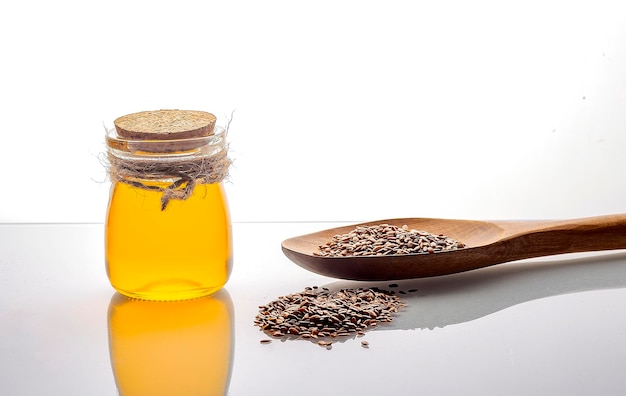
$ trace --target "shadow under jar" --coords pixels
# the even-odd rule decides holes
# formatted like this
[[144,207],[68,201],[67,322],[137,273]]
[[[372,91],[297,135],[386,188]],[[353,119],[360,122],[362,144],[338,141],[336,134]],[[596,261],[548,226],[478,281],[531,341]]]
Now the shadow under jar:
[[232,270],[232,238],[228,206],[222,182],[230,164],[227,154],[226,131],[216,126],[211,135],[170,140],[148,139],[127,139],[109,131],[106,137],[110,175],[112,183],[105,225],[105,250],[107,274],[111,284],[118,292],[129,297],[150,300],[184,300],[213,294],[226,284]]

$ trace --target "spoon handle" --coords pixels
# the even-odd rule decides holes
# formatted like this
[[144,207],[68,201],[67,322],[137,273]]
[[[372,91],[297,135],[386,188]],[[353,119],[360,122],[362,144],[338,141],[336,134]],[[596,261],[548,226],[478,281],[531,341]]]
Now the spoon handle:
[[559,221],[516,222],[501,223],[507,235],[500,241],[506,245],[506,254],[517,257],[526,258],[555,254],[605,250],[626,249],[626,214],[610,215]]

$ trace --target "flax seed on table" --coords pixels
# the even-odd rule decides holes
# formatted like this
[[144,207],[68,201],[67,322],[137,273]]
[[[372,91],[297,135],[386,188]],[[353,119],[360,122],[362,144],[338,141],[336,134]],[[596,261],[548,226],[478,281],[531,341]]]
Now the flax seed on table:
[[[397,297],[386,291],[375,288],[342,289],[333,293],[325,288],[307,287],[304,291],[279,297],[275,300],[265,305],[259,306],[259,311],[254,321],[255,325],[272,337],[289,336],[306,339],[317,339],[327,337],[337,337],[355,334],[362,335],[364,331],[385,322],[391,322],[393,317],[405,304]],[[329,346],[328,342],[323,342],[324,346]]]
[[357,226],[351,231],[346,234],[335,235],[331,241],[319,246],[319,251],[313,254],[324,257],[358,256],[371,256],[394,255],[428,253],[465,248],[464,244],[442,234],[437,235],[424,231],[409,229],[407,225],[400,227],[387,224],[382,224],[371,226]]

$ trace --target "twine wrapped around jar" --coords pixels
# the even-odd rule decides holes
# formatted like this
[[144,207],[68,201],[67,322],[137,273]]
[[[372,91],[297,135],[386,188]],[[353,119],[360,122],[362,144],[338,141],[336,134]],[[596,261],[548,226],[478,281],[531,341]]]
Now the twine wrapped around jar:
[[[161,210],[165,210],[171,199],[184,200],[191,196],[196,185],[201,184],[219,183],[227,177],[231,161],[227,156],[227,150],[224,149],[212,156],[170,161],[162,163],[150,160],[146,161],[135,159],[126,159],[120,158],[110,153],[108,155],[109,169],[109,176],[111,180],[125,183],[143,189],[162,192],[161,203]],[[139,180],[172,180],[171,184],[165,188],[157,185],[148,184]]]
[[[116,120],[116,128],[119,136],[107,136],[108,153],[107,158],[108,173],[111,181],[125,183],[141,189],[161,192],[161,211],[165,210],[171,199],[185,200],[191,196],[197,184],[221,183],[228,175],[228,171],[232,162],[228,157],[228,148],[225,142],[228,127],[215,133],[214,128],[215,117],[208,113],[183,111],[179,110],[161,110],[154,112],[144,112],[122,117]],[[179,128],[174,132],[169,132],[166,122],[181,124],[181,119],[185,121],[193,115],[194,119],[184,125],[188,128]],[[132,116],[134,131],[128,131],[128,119]],[[198,121],[198,113],[208,118]],[[159,131],[150,132],[156,128],[154,124],[158,124]],[[131,136],[134,140],[127,140],[125,136]],[[162,187],[163,181],[170,184]],[[120,129],[121,123],[126,128]]]

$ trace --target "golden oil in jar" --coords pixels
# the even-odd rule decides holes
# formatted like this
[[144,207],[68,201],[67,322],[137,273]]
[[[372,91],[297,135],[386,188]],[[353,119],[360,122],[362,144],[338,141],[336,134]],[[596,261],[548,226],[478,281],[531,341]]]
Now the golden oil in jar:
[[224,286],[230,274],[232,258],[229,221],[222,184],[205,184],[197,186],[191,196],[185,201],[170,201],[166,210],[161,211],[160,193],[141,189],[118,181],[112,188],[106,228],[106,239],[107,271],[111,283],[116,290],[130,297],[159,300],[172,300],[192,298],[211,294]]
[[[140,134],[134,133],[131,139],[119,135],[107,137],[112,185],[105,226],[105,248],[107,273],[111,284],[117,291],[129,297],[151,300],[180,300],[210,295],[223,287],[229,278],[232,266],[232,252],[231,229],[227,201],[221,181],[230,163],[226,156],[225,130],[211,126],[210,132],[189,136],[188,129],[197,125],[184,125],[186,137],[177,132],[171,133],[146,131],[155,121],[138,120],[134,122],[143,126]],[[157,124],[162,127],[171,118],[178,120],[187,115],[183,110],[173,114],[160,112],[148,116],[160,118]],[[177,130],[174,124],[169,130]]]

